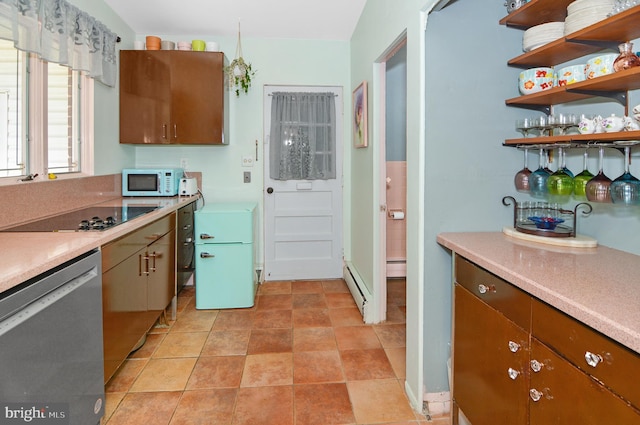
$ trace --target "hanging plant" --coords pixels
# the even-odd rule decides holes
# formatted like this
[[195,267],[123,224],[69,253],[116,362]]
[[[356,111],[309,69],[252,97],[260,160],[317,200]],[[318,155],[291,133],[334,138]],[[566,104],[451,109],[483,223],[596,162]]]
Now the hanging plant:
[[238,40],[235,59],[225,68],[225,72],[230,89],[235,90],[236,96],[240,96],[240,90],[247,94],[251,83],[252,78],[256,73],[252,69],[251,63],[246,63],[243,57],[242,52],[240,29],[240,22],[238,25]]

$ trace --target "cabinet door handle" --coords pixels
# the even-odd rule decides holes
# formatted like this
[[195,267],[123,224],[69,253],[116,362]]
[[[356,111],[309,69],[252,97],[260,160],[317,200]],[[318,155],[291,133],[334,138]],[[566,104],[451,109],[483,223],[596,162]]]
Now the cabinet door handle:
[[486,294],[487,292],[491,292],[495,293],[496,291],[496,289],[494,285],[489,285],[479,284],[478,286],[478,290],[480,294]]
[[532,401],[537,402],[542,398],[543,394],[543,393],[534,388],[533,388],[529,390],[529,394]]
[[177,124],[174,123],[174,138],[176,141],[178,137],[177,134]]
[[[146,255],[139,254],[139,276],[145,275],[149,275],[149,257]],[[145,266],[143,271],[142,267],[142,262],[143,258],[145,262]]]
[[519,375],[520,373],[521,372],[512,368],[508,368],[508,370],[507,372],[510,379],[515,380]]
[[532,371],[536,373],[540,372],[544,366],[544,364],[540,362],[535,359],[532,359],[530,362],[530,366]]
[[165,139],[167,139],[167,125],[165,124],[162,125],[163,133],[162,138]]
[[156,264],[156,258],[160,256],[159,253],[158,255],[155,251],[151,254],[149,254],[149,258],[152,259],[152,266],[148,268],[150,272],[154,272],[157,271]]
[[203,258],[214,258],[215,256],[215,255],[205,252],[204,252],[200,254],[200,257]]
[[585,360],[588,365],[595,368],[598,364],[602,362],[603,360],[602,356],[598,354],[590,352],[591,351],[586,351],[585,354]]
[[513,341],[509,341],[508,344],[509,350],[513,353],[514,353],[518,352],[521,347],[520,344],[517,343]]
[[215,237],[208,234],[203,234],[205,233],[201,234],[200,235],[200,239],[214,239]]

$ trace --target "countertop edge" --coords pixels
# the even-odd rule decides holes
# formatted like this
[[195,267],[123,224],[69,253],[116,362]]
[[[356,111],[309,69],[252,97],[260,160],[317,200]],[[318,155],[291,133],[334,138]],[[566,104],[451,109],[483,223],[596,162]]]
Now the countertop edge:
[[98,232],[0,232],[0,293],[10,289],[59,265],[94,249],[98,249],[104,245],[125,235],[143,226],[159,219],[198,199],[198,197],[181,197],[177,198],[141,198],[137,199],[123,198],[108,201],[95,205],[114,206],[137,204],[143,205],[158,204],[159,208],[141,216],[104,231]]
[[[518,243],[515,239],[498,232],[476,233],[442,233],[437,236],[437,242],[446,248],[464,257],[539,299],[589,326],[634,351],[640,353],[640,323],[634,319],[629,319],[629,315],[621,310],[618,318],[611,315],[616,313],[617,298],[613,291],[607,291],[594,276],[592,281],[581,283],[579,296],[563,293],[550,285],[554,280],[576,276],[586,278],[576,270],[568,270],[561,276],[562,271],[549,271],[550,279],[546,283],[533,276],[528,275],[513,264],[509,264],[500,256],[498,249],[492,250],[479,248],[499,245],[515,256],[529,255],[534,262],[536,254],[541,258],[550,251],[548,247],[534,242]],[[562,249],[551,250],[559,259],[564,254],[570,260],[585,255],[593,255],[593,258],[617,254],[624,257],[624,261],[634,260],[638,262],[638,256],[602,246],[592,248],[570,248],[563,254]],[[633,295],[633,299],[640,298],[640,287]],[[607,274],[606,264],[602,264],[602,274]],[[618,282],[613,281],[606,284],[615,286]],[[584,293],[590,290],[594,293]]]

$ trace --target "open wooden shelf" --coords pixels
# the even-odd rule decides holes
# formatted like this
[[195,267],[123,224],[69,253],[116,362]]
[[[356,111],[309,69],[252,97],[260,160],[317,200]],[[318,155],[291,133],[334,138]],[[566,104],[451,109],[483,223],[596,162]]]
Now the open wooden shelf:
[[505,140],[504,145],[508,146],[552,144],[569,143],[573,144],[602,143],[608,143],[628,141],[640,140],[640,131],[623,131],[621,132],[600,133],[592,134],[573,134],[558,136],[552,136],[536,137],[509,139]]

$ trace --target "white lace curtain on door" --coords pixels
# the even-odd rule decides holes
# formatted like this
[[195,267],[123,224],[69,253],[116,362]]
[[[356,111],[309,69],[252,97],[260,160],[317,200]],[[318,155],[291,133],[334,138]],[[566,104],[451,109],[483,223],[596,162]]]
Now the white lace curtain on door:
[[91,77],[111,87],[115,86],[117,72],[116,51],[117,36],[98,20],[64,0],[0,0],[0,39],[13,41],[17,49],[37,54],[43,60],[67,66],[75,70],[85,72]]
[[335,166],[336,132],[335,93],[291,92],[274,92],[272,95],[270,133],[270,177],[275,180],[324,180],[337,178]]

